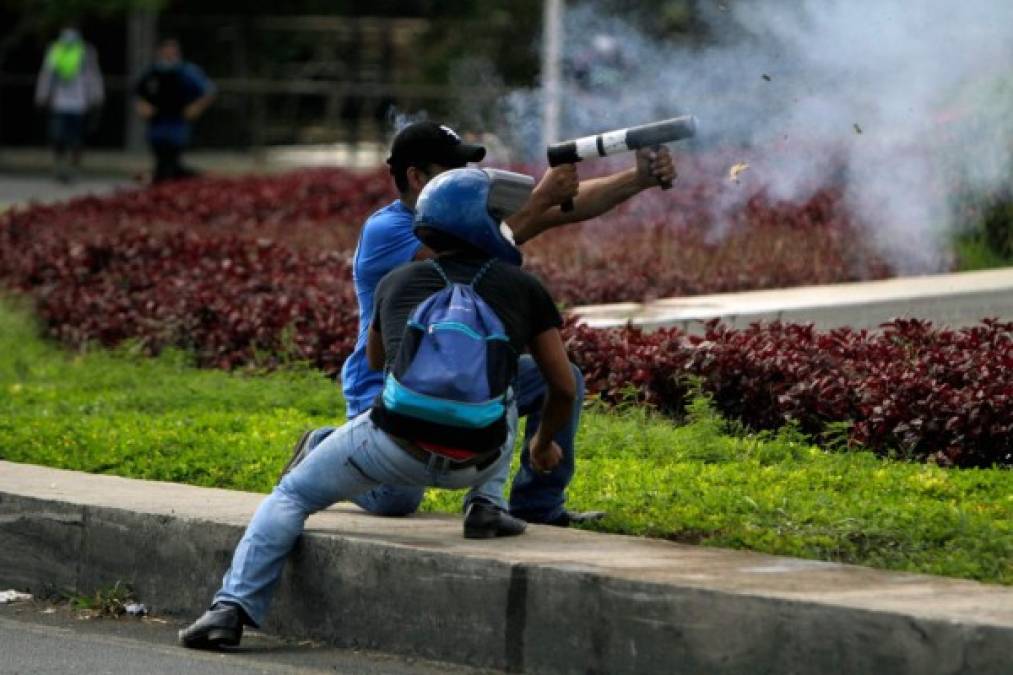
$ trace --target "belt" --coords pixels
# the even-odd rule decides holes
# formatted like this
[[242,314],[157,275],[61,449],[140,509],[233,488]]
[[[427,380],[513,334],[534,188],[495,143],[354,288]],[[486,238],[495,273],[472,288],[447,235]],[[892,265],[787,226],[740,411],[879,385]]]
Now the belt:
[[484,469],[499,459],[502,448],[479,454],[465,460],[456,460],[425,449],[414,442],[388,433],[388,435],[394,443],[409,455],[427,464],[435,457],[441,460],[447,470],[452,471],[473,467],[477,470]]

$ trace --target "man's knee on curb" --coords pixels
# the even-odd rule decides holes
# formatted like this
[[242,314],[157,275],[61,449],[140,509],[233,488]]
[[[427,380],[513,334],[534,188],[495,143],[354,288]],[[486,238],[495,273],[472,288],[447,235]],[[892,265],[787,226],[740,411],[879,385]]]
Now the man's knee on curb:
[[424,496],[424,487],[380,485],[366,493],[351,500],[359,507],[375,515],[387,517],[401,517],[409,515],[417,511]]

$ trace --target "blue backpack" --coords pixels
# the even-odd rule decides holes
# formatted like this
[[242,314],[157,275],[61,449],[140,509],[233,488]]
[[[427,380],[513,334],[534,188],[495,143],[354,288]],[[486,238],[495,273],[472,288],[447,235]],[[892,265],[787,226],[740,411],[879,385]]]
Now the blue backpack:
[[398,352],[386,375],[380,402],[387,429],[403,438],[444,447],[482,452],[499,447],[506,440],[506,417],[509,387],[516,371],[517,359],[501,320],[474,289],[495,260],[486,261],[469,284],[451,282],[438,262],[431,260],[432,265],[447,285],[416,307],[407,322]]

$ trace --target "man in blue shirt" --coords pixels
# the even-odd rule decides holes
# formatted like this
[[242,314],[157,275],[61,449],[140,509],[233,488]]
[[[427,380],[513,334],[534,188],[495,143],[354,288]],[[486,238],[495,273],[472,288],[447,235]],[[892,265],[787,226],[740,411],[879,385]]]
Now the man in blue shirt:
[[[385,274],[400,265],[432,255],[413,234],[414,207],[420,191],[431,178],[447,170],[483,160],[486,148],[465,142],[449,127],[428,121],[408,125],[395,136],[387,163],[401,197],[370,216],[365,223],[354,255],[353,274],[360,314],[357,346],[342,368],[342,384],[349,420],[368,410],[383,386],[383,373],[370,369],[365,355],[376,285]],[[549,229],[600,215],[641,191],[676,177],[675,167],[667,148],[638,152],[635,168],[586,181],[578,187],[575,165],[565,165],[549,169],[538,184],[526,205],[503,222],[503,233],[519,245]],[[584,391],[583,376],[573,365],[578,394],[568,425],[553,438],[564,454],[561,463],[549,473],[538,472],[532,469],[527,447],[540,422],[540,413],[546,385],[531,357],[522,356],[514,386],[520,416],[528,418],[520,467],[510,491],[510,514],[527,521],[562,526],[603,516],[600,512],[580,513],[565,509],[565,490],[574,473],[574,445]],[[370,512],[385,515],[405,515],[415,511],[423,498],[423,488],[380,486],[353,501]],[[305,434],[296,445],[286,472],[334,429],[323,428]],[[563,212],[558,205],[573,198],[574,209]]]
[[136,85],[137,113],[148,122],[147,138],[156,160],[151,182],[158,182],[191,176],[196,173],[181,163],[182,152],[189,143],[191,125],[206,109],[214,99],[215,87],[198,66],[183,60],[178,41],[170,38],[160,41],[155,62],[144,74]]

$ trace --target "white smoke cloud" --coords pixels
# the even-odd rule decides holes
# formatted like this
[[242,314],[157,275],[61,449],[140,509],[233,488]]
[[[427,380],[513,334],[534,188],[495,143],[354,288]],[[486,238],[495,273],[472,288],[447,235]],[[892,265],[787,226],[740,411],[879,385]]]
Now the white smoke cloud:
[[414,123],[428,120],[428,112],[424,110],[409,112],[398,109],[396,106],[392,105],[387,109],[385,116],[390,133],[391,138],[403,128]]
[[[869,234],[902,274],[944,269],[953,218],[950,195],[958,177],[975,189],[990,190],[1010,181],[1013,131],[1013,3],[1009,0],[741,0],[731,3],[700,3],[713,38],[704,46],[651,40],[620,17],[606,15],[592,3],[569,4],[565,20],[565,73],[567,84],[561,135],[566,138],[688,113],[698,116],[701,130],[688,147],[734,149],[749,166],[741,184],[731,183],[714,205],[717,210],[732,207],[762,187],[778,198],[800,201],[821,185],[843,183],[848,205],[868,227]],[[541,91],[514,91],[499,104],[497,117],[487,124],[530,158],[541,157]]]

